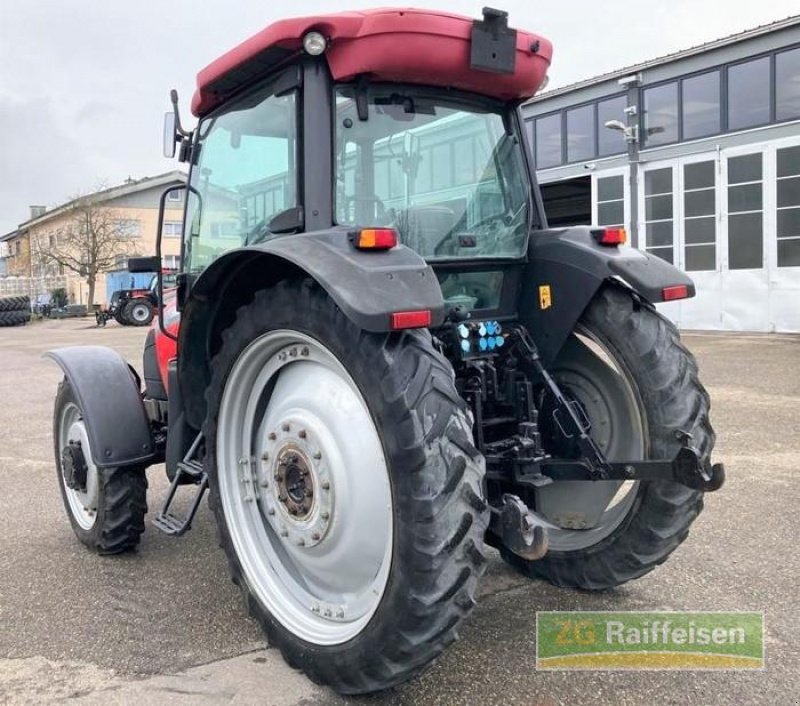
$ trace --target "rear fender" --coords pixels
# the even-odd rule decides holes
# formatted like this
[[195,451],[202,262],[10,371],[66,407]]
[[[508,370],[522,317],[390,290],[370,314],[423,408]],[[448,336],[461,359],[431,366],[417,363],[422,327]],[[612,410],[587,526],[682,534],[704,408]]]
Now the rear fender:
[[[189,424],[199,429],[205,416],[204,390],[210,379],[209,362],[221,344],[221,334],[234,320],[237,309],[251,301],[257,291],[290,277],[311,278],[324,288],[344,314],[363,330],[374,332],[391,331],[391,313],[399,311],[430,310],[432,327],[443,322],[444,304],[439,283],[431,267],[414,251],[402,245],[387,251],[359,251],[350,244],[346,227],[330,230],[277,237],[262,243],[229,251],[209,265],[192,284],[184,299],[178,346],[179,354],[179,378]],[[297,311],[297,323],[302,326],[303,312]]]
[[81,410],[92,450],[92,459],[98,468],[122,466],[149,462],[156,458],[156,450],[149,422],[142,401],[137,377],[127,363],[113,349],[97,346],[78,346],[58,349],[45,353],[45,357],[51,358],[60,366],[71,386]]
[[530,239],[528,263],[523,281],[519,311],[520,320],[528,329],[536,342],[545,365],[553,362],[587,306],[605,282],[615,282],[634,291],[642,301],[651,304],[663,300],[663,288],[675,285],[686,285],[689,298],[695,294],[694,284],[687,275],[662,259],[629,247],[608,247],[599,245],[591,234],[592,228],[584,226],[535,232]]

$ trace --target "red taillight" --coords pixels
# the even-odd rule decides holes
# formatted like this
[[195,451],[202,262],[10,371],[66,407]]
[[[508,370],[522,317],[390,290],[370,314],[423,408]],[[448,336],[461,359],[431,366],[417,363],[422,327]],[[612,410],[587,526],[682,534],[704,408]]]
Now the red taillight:
[[673,286],[665,287],[662,291],[662,297],[663,301],[668,301],[686,298],[689,296],[687,285],[675,285]]
[[398,242],[396,230],[389,228],[364,228],[355,233],[353,240],[354,244],[358,249],[375,250],[387,250],[396,246]]
[[592,235],[599,244],[606,246],[615,246],[625,244],[627,240],[626,230],[623,228],[613,228],[592,229]]
[[392,330],[406,329],[411,328],[421,328],[430,326],[432,318],[431,310],[419,310],[415,311],[395,312],[391,314],[391,326]]

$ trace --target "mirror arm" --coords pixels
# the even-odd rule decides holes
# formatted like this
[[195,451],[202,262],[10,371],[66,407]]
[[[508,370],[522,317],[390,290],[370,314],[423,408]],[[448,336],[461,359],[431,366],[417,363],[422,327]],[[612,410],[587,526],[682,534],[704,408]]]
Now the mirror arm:
[[183,137],[191,137],[191,132],[184,129],[180,117],[178,93],[176,89],[171,89],[170,94],[170,98],[175,116],[175,120],[176,132]]

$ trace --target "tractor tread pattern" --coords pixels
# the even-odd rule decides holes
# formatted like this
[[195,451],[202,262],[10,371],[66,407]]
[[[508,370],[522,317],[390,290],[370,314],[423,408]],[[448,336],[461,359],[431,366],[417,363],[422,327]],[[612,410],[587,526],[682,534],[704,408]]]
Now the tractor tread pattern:
[[31,312],[28,310],[14,310],[12,311],[0,311],[0,327],[6,327],[23,325],[30,321],[31,317]]
[[[370,693],[395,686],[423,672],[457,637],[457,628],[474,606],[477,582],[485,569],[482,538],[488,524],[488,507],[482,498],[483,459],[474,447],[464,402],[455,389],[451,364],[434,349],[428,330],[412,330],[387,334],[366,333],[357,328],[316,284],[309,280],[292,280],[257,293],[252,303],[239,309],[235,323],[223,333],[223,347],[212,361],[212,381],[206,393],[210,411],[218,409],[227,372],[244,346],[265,330],[265,325],[305,330],[330,344],[359,383],[381,428],[395,499],[395,543],[392,572],[382,602],[369,624],[347,643],[332,648],[303,642],[278,623],[260,604],[249,589],[233,548],[217,493],[214,453],[207,455],[211,491],[210,502],[216,515],[220,544],[226,553],[233,583],[241,587],[250,613],[262,626],[271,644],[278,647],[289,665],[304,672],[312,680],[346,694]],[[210,412],[204,430],[211,449],[216,439],[216,417]],[[314,321],[314,331],[305,324]]]
[[26,295],[19,296],[0,297],[0,313],[5,312],[12,312],[25,311],[30,312],[30,297]]

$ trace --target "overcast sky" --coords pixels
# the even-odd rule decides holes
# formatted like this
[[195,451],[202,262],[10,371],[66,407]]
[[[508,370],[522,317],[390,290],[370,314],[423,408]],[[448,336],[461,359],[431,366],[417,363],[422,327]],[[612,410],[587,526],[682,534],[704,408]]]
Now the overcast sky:
[[[113,185],[127,178],[152,175],[174,168],[177,163],[161,158],[161,116],[169,107],[168,90],[177,87],[186,116],[196,73],[218,55],[278,18],[392,4],[381,0],[350,0],[345,4],[305,0],[273,4],[263,0],[0,0],[0,235],[27,219],[29,204],[56,205],[99,184]],[[552,88],[789,16],[798,11],[797,0],[647,0],[641,4],[626,0],[433,0],[417,0],[416,6],[448,9],[477,17],[486,3],[509,10],[512,26],[536,31],[554,42],[555,50],[550,75]]]

